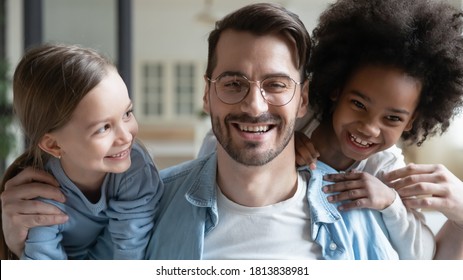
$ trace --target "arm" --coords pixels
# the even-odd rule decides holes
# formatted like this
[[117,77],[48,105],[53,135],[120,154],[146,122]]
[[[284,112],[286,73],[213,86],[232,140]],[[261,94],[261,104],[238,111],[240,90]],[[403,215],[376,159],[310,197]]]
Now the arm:
[[437,245],[435,259],[463,259],[463,182],[442,165],[438,164],[410,164],[405,167],[388,173],[383,177],[388,180],[390,185],[395,188],[403,199],[405,206],[412,208],[426,208],[442,212],[449,219],[440,230],[436,236]]
[[435,257],[435,259],[447,260],[452,259],[456,259],[463,260],[463,224],[458,224],[454,221],[448,220],[443,226],[436,236],[437,250]]
[[[58,188],[58,184],[54,178],[48,173],[30,168],[27,168],[5,183],[5,191],[1,194],[2,208],[2,233],[5,243],[1,245],[7,247],[17,256],[21,256],[23,250],[26,237],[30,228],[40,226],[44,226],[64,223],[69,218],[56,207],[47,203],[32,199],[39,197],[51,199],[60,202],[64,202],[65,198]],[[7,248],[2,248],[5,252]]]
[[132,164],[129,170],[123,176],[121,183],[117,186],[109,186],[117,191],[114,195],[110,195],[107,214],[110,219],[108,227],[110,233],[114,244],[114,259],[145,259],[145,249],[151,236],[151,232],[154,225],[154,213],[163,192],[163,184],[159,177],[159,173],[148,153],[141,154],[138,148],[134,147],[132,154]]
[[378,210],[383,210],[390,206],[396,199],[395,192],[385,185],[377,178],[372,175],[365,172],[351,171],[345,173],[329,174],[324,177],[325,180],[333,182],[333,184],[325,186],[322,190],[326,193],[334,193],[327,199],[333,203],[342,202],[338,210],[345,210],[361,208],[368,208]]
[[51,226],[38,227],[30,228],[25,244],[24,253],[21,255],[21,259],[28,260],[64,260],[68,259],[67,255],[64,249],[61,245],[61,241],[63,237],[60,229],[60,225],[55,225]]
[[316,169],[316,163],[317,159],[320,155],[313,145],[310,139],[303,132],[295,131],[295,136],[296,162],[297,166],[301,166],[308,165],[310,169]]
[[391,243],[399,254],[401,259],[431,259],[434,254],[435,245],[433,233],[426,225],[424,221],[424,217],[418,212],[411,210],[408,211],[395,191],[390,188],[374,176],[365,172],[347,172],[349,173],[332,174],[328,175],[326,179],[337,183],[331,185],[325,186],[323,190],[328,193],[338,193],[328,197],[329,202],[341,202],[341,210],[346,210],[362,208],[368,208],[377,210],[382,213],[382,218],[388,230]]

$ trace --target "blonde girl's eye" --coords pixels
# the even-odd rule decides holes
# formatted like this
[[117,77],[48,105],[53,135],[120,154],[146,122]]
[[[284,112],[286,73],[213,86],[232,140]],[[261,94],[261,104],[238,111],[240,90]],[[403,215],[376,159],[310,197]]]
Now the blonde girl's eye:
[[108,124],[106,125],[105,125],[97,130],[96,133],[99,134],[106,132],[108,129],[109,131],[110,126]]
[[133,115],[133,109],[131,109],[126,112],[125,113],[123,117],[123,119],[128,120],[126,119],[130,119]]

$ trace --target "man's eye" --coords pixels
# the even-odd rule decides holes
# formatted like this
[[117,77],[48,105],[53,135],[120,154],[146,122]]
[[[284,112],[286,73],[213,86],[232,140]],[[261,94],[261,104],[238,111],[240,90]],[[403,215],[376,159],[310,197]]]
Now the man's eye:
[[239,88],[241,87],[241,83],[237,81],[230,81],[232,82],[228,82],[224,84],[224,87],[229,88]]
[[287,85],[285,83],[279,82],[271,82],[273,83],[268,83],[264,85],[267,88],[287,88]]

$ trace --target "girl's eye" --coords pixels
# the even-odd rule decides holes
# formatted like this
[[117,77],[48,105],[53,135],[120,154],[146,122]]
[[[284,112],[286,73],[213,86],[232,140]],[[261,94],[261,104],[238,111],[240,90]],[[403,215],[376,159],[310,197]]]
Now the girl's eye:
[[366,109],[366,107],[360,102],[356,100],[354,100],[350,101],[354,104],[354,106],[360,109]]
[[129,119],[133,114],[133,109],[131,109],[125,113],[123,118],[125,119]]
[[395,122],[399,122],[403,120],[399,117],[397,116],[388,116],[385,118],[389,121]]
[[103,133],[109,129],[111,127],[108,125],[106,125],[102,127],[97,130],[96,133],[99,134]]

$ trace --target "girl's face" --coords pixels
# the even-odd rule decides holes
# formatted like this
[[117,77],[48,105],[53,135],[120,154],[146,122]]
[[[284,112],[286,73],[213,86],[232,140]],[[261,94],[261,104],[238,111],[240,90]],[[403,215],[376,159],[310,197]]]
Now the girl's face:
[[69,178],[77,184],[80,183],[84,185],[100,182],[108,172],[119,173],[126,171],[131,165],[130,153],[133,142],[138,130],[138,125],[132,111],[132,104],[125,84],[116,70],[111,69],[106,77],[81,100],[73,113],[71,120],[62,128],[57,131],[48,134],[48,146],[54,145],[54,156],[61,156],[61,165]]
[[413,78],[396,68],[380,66],[365,66],[354,72],[352,76],[340,93],[332,97],[335,103],[332,122],[335,134],[340,145],[343,155],[356,161],[366,159],[371,155],[389,148],[397,142],[403,132],[411,129],[414,118],[414,112],[419,101],[421,89],[421,84],[417,79]]

